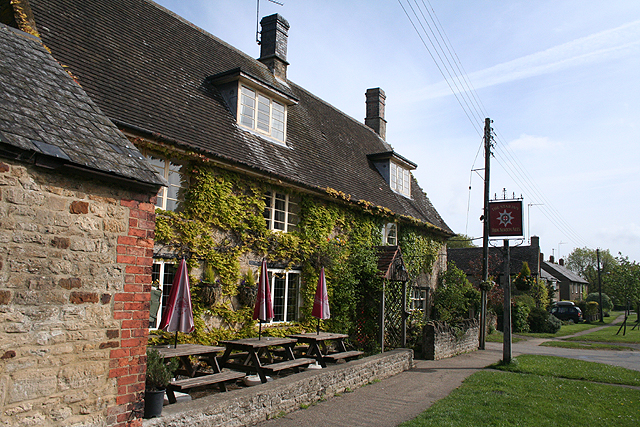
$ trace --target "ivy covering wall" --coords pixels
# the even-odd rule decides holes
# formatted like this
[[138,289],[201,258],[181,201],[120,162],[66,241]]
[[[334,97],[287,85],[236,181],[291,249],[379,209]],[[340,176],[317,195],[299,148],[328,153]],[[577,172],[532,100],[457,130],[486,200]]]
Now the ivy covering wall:
[[[202,297],[205,284],[202,277],[191,277],[196,331],[180,340],[204,343],[211,343],[221,339],[256,336],[256,322],[251,319],[253,307],[243,305],[237,295],[239,288],[249,281],[258,280],[248,269],[258,270],[248,262],[266,258],[269,264],[281,265],[301,271],[300,295],[302,303],[298,322],[262,329],[265,335],[283,335],[304,330],[315,330],[317,320],[310,316],[320,267],[325,267],[332,318],[323,322],[321,328],[362,338],[355,345],[363,348],[377,337],[381,280],[378,274],[376,246],[381,245],[381,224],[394,220],[389,211],[366,203],[346,204],[340,192],[328,189],[326,199],[269,186],[261,181],[200,162],[192,161],[182,168],[189,183],[180,212],[157,211],[155,244],[157,250],[187,256],[190,272],[199,271],[205,266],[219,293],[213,304],[206,303]],[[400,226],[399,243],[410,261],[407,266],[412,275],[430,271],[442,242],[429,237],[419,226]],[[263,215],[265,207],[264,195],[267,190],[283,191],[300,199],[299,224],[294,232],[285,233],[268,231]],[[168,337],[159,332],[153,339],[157,341]]]

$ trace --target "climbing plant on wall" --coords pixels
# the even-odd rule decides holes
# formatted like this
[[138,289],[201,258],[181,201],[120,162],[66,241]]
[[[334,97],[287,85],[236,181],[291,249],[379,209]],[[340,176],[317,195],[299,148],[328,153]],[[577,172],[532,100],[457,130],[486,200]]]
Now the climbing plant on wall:
[[[295,194],[300,200],[299,223],[296,230],[288,233],[274,232],[267,229],[263,215],[265,207],[264,193],[269,189],[264,182],[198,162],[192,162],[181,170],[187,171],[189,184],[180,212],[157,211],[156,228],[156,245],[164,246],[165,250],[190,255],[189,264],[191,271],[203,263],[213,272],[222,297],[215,300],[215,304],[207,306],[196,296],[194,300],[194,313],[197,317],[196,330],[188,339],[204,343],[235,337],[252,336],[255,323],[251,318],[252,308],[240,305],[235,297],[242,279],[241,262],[242,256],[265,257],[271,262],[302,270],[300,294],[302,303],[299,321],[288,326],[294,328],[309,328],[316,323],[310,315],[320,267],[325,266],[332,317],[322,323],[327,330],[352,334],[359,327],[375,332],[378,320],[377,305],[370,302],[380,299],[381,281],[377,274],[377,256],[375,248],[380,242],[382,217],[379,212],[389,215],[387,211],[370,206],[364,209],[357,204],[345,203],[347,196],[329,189],[325,200],[305,194]],[[402,236],[403,251],[419,260],[418,264],[408,263],[416,271],[429,271],[440,247],[435,241],[420,235],[420,227],[411,227]],[[266,334],[284,334],[289,331],[282,328],[268,328]],[[219,326],[212,327],[213,322],[204,322],[205,318],[216,318]],[[200,278],[193,277],[193,289],[198,290]]]

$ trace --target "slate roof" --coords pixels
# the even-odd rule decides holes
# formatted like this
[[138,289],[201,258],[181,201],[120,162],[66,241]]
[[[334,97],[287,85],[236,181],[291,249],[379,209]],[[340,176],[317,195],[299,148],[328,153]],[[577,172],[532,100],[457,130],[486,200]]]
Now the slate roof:
[[[457,267],[469,275],[480,275],[482,270],[483,249],[480,247],[476,248],[448,248],[447,253],[448,261],[455,263]],[[523,262],[527,262],[532,273],[539,273],[539,246],[530,246],[518,246],[510,247],[510,270],[511,274],[516,274],[521,270]],[[502,247],[495,247],[489,246],[489,251],[490,259],[494,257],[499,261],[494,265],[491,261],[489,267],[494,269],[500,275],[504,270],[504,256]]]
[[574,272],[565,267],[558,264],[551,263],[544,261],[542,263],[542,269],[554,277],[558,280],[562,282],[569,282],[581,284],[589,284],[589,282]]
[[144,185],[151,185],[155,190],[165,182],[156,175],[141,154],[101,111],[82,89],[53,58],[42,45],[40,39],[0,23],[0,50],[2,57],[0,64],[0,155],[51,167],[74,167],[76,172],[82,171],[94,173],[99,172],[101,176],[125,178]]
[[[292,82],[278,81],[265,65],[152,2],[145,0],[100,1],[96,0],[30,0],[41,37],[57,59],[71,70],[82,86],[107,115],[119,126],[163,138],[229,164],[242,166],[299,187],[325,192],[328,187],[350,195],[353,201],[363,200],[389,209],[399,215],[409,216],[436,227],[446,235],[452,235],[451,231],[412,177],[412,199],[393,193],[366,155],[389,151],[390,147],[373,131]],[[256,78],[299,101],[288,108],[287,147],[273,143],[240,129],[216,87],[209,83],[208,77],[238,69]]]

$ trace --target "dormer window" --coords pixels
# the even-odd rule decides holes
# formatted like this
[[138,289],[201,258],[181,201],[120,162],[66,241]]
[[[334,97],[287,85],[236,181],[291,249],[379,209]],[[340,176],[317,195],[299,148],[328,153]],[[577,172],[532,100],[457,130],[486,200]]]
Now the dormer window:
[[244,85],[241,86],[239,123],[243,126],[252,129],[278,140],[284,142],[285,137],[286,109],[284,105],[271,98],[270,98],[255,90]]
[[410,178],[410,174],[408,169],[406,169],[392,161],[390,163],[390,186],[392,190],[403,195],[407,197],[411,197]]
[[206,80],[217,88],[224,99],[230,111],[235,117],[240,128],[273,142],[284,145],[286,140],[287,116],[288,108],[297,104],[298,100],[287,85],[279,83],[276,79],[271,81],[256,77],[239,68],[236,68],[210,77]]
[[408,198],[411,198],[411,178],[410,171],[416,169],[417,165],[403,157],[393,151],[389,151],[373,154],[368,154],[367,157],[372,161],[376,168],[389,185],[391,190]]

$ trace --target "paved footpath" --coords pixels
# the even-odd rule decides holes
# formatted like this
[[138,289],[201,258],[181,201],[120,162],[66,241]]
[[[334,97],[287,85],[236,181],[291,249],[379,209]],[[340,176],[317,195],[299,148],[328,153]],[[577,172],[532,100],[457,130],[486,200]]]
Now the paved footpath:
[[[487,342],[484,350],[436,361],[415,360],[415,368],[386,379],[357,389],[352,392],[336,396],[303,410],[298,410],[281,418],[258,423],[258,427],[301,427],[312,426],[335,427],[356,427],[361,426],[394,427],[401,423],[412,419],[428,408],[435,402],[445,397],[462,383],[468,376],[502,359],[502,344]],[[536,339],[514,343],[511,348],[513,357],[522,354],[543,354],[574,358],[618,365],[631,369],[640,370],[640,351],[614,351],[580,350],[538,346],[543,340]]]

